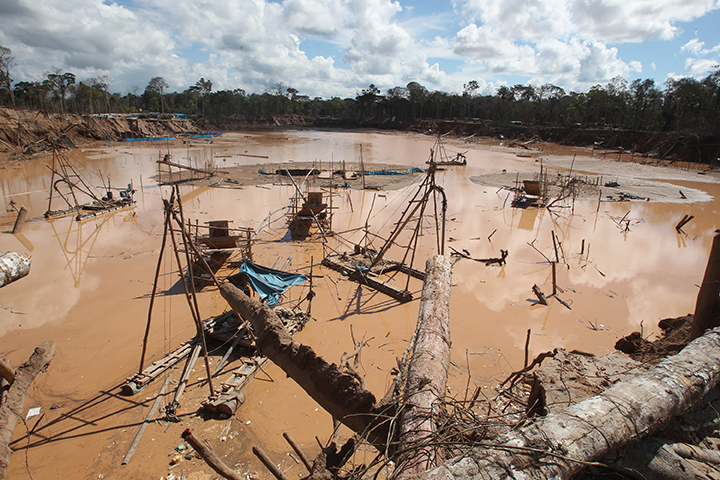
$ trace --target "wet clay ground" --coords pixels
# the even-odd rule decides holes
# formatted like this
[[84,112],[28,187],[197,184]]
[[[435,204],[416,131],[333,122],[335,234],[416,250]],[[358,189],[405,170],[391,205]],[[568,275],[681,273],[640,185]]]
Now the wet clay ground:
[[[208,441],[230,465],[254,478],[272,478],[250,451],[259,444],[291,479],[305,473],[281,435],[286,430],[312,458],[331,434],[332,419],[272,363],[244,390],[248,400],[231,420],[206,420],[193,414],[207,394],[205,368],[198,362],[180,410],[181,423],[152,422],[128,466],[119,465],[161,387],[162,379],[133,397],[119,396],[119,387],[138,367],[150,295],[163,230],[162,197],[169,197],[169,187],[160,187],[151,179],[159,173],[155,161],[170,149],[174,161],[201,166],[211,164],[222,170],[265,163],[318,162],[335,165],[359,161],[361,148],[367,171],[377,164],[425,168],[433,137],[382,133],[290,131],[266,133],[233,133],[217,139],[188,144],[103,145],[69,154],[72,164],[98,188],[109,177],[114,187],[133,182],[137,206],[80,222],[69,217],[45,221],[50,178],[47,156],[0,164],[0,188],[6,208],[11,200],[28,208],[30,219],[19,236],[10,234],[16,214],[0,214],[0,249],[32,255],[31,275],[0,289],[0,354],[16,367],[45,339],[57,341],[57,350],[47,373],[39,375],[31,387],[24,410],[39,406],[42,413],[15,428],[10,479],[97,478],[216,478],[202,461],[193,458],[169,465],[183,429],[189,427]],[[658,319],[692,313],[718,217],[720,191],[717,174],[635,164],[590,156],[590,150],[557,149],[543,144],[526,157],[495,142],[466,143],[446,140],[447,150],[467,152],[468,165],[440,170],[435,177],[448,196],[447,245],[476,258],[498,257],[501,249],[510,251],[506,266],[500,268],[460,258],[454,266],[451,305],[452,362],[448,395],[464,397],[470,374],[470,391],[480,384],[487,394],[512,371],[522,368],[526,332],[531,329],[529,356],[558,347],[607,354],[618,338],[641,328],[645,336],[656,334]],[[312,304],[313,319],[296,338],[333,362],[353,347],[350,333],[369,341],[360,358],[369,389],[381,398],[392,381],[391,371],[407,347],[416,322],[422,282],[410,280],[414,300],[404,305],[317,265],[330,250],[347,251],[363,240],[363,231],[353,230],[367,223],[371,232],[387,237],[423,175],[414,175],[415,183],[384,190],[337,189],[334,199],[333,232],[348,232],[331,238],[326,248],[318,237],[302,242],[289,239],[283,210],[295,190],[286,180],[242,185],[223,181],[223,188],[185,184],[181,188],[186,219],[232,219],[234,226],[261,228],[253,251],[256,264],[282,266],[291,255],[287,270],[305,273],[312,258],[317,296]],[[654,187],[653,201],[609,202],[588,198],[552,210],[511,208],[500,185],[513,183],[517,173],[531,176],[539,171],[539,156],[552,175],[569,170],[574,155],[573,173],[625,184],[640,180]],[[147,350],[154,361],[193,335],[194,330],[172,255],[165,253]],[[538,305],[530,288],[536,283],[546,294],[552,293],[551,268],[542,255],[554,259],[553,230],[561,243],[557,294],[571,309],[551,297],[548,306]],[[214,287],[199,293],[200,310],[207,319],[227,309]],[[415,266],[424,269],[424,260],[435,252],[434,226],[425,223]],[[679,235],[673,227],[686,213],[696,216]],[[215,366],[228,346],[212,346],[211,360]],[[287,292],[294,302],[308,292],[302,285]],[[387,257],[400,260],[403,252],[392,248]],[[233,364],[224,367],[216,383],[227,377]],[[510,182],[484,180],[509,176]],[[310,188],[328,184],[318,180]]]

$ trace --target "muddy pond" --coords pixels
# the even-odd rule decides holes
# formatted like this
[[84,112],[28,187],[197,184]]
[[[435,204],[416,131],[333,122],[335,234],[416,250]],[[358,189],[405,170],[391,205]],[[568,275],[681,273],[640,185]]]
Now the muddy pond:
[[[27,207],[30,219],[19,234],[11,235],[15,212],[0,213],[0,251],[13,251],[32,256],[30,275],[0,289],[0,355],[17,367],[46,338],[57,342],[57,350],[47,373],[39,375],[29,390],[24,416],[31,407],[41,407],[41,413],[15,428],[10,478],[22,479],[79,478],[217,478],[200,459],[169,463],[183,429],[190,426],[222,454],[230,465],[254,478],[272,478],[250,452],[253,445],[260,445],[291,479],[305,473],[281,435],[288,431],[311,457],[332,432],[332,418],[271,363],[244,390],[247,400],[230,420],[204,420],[194,414],[207,393],[205,366],[198,362],[180,411],[181,423],[151,422],[130,464],[119,465],[163,382],[157,381],[132,398],[119,395],[121,384],[137,370],[164,225],[162,199],[169,197],[170,187],[157,185],[158,159],[168,153],[179,163],[218,168],[219,174],[201,185],[181,184],[185,218],[200,222],[229,218],[235,227],[259,228],[253,248],[254,263],[307,274],[312,259],[315,291],[311,320],[295,338],[333,363],[354,347],[350,335],[366,339],[360,369],[371,391],[381,398],[393,380],[392,371],[415,330],[422,281],[411,279],[408,286],[414,300],[402,304],[318,264],[329,251],[351,251],[354,244],[364,242],[364,224],[372,234],[373,247],[382,246],[425,174],[400,176],[379,189],[333,188],[332,232],[325,246],[319,234],[300,242],[289,237],[285,213],[296,188],[274,175],[256,185],[223,177],[234,168],[266,163],[315,162],[322,167],[357,164],[361,155],[367,171],[375,165],[425,169],[433,136],[369,132],[284,131],[227,133],[213,140],[104,144],[67,153],[68,159],[93,187],[134,185],[136,205],[77,223],[71,216],[46,221],[51,178],[48,156],[0,163],[0,190],[5,211],[13,203]],[[434,176],[447,195],[446,255],[454,249],[475,258],[499,257],[501,249],[509,252],[506,266],[488,265],[465,258],[454,257],[451,304],[452,363],[448,395],[461,397],[478,386],[488,393],[512,372],[522,368],[529,329],[529,358],[557,347],[600,354],[611,352],[617,339],[637,329],[652,338],[660,319],[692,313],[720,210],[720,177],[715,173],[631,163],[592,155],[591,150],[534,146],[530,153],[484,139],[470,143],[446,138],[446,149],[466,154],[467,165],[442,167]],[[195,328],[179,282],[178,268],[170,251],[164,252],[148,345],[149,360],[156,360],[193,336]],[[518,175],[538,174],[541,160],[547,177],[571,173],[602,185],[602,194],[583,197],[559,208],[513,208],[508,197]],[[547,294],[552,292],[551,268],[545,257],[554,258],[553,231],[560,245],[556,297],[550,296],[548,306],[539,305],[531,289],[535,284]],[[198,295],[202,317],[219,315],[228,308],[215,287],[205,287]],[[433,228],[422,228],[414,265],[418,269],[438,250]],[[643,200],[606,201],[624,190]],[[679,234],[674,227],[686,213],[695,217]],[[300,299],[308,286],[289,289],[288,299]],[[305,188],[319,188],[329,181],[311,178]],[[400,260],[403,251],[393,246],[386,256]],[[226,347],[212,351],[213,364],[225,353]],[[612,180],[620,187],[603,187]]]

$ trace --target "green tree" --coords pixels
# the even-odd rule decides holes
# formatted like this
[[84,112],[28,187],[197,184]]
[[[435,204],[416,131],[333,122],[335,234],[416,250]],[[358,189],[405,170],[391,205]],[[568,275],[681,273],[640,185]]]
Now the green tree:
[[63,114],[65,111],[65,101],[66,95],[70,87],[74,85],[76,81],[75,75],[69,72],[62,73],[59,69],[51,73],[48,73],[46,79],[47,84],[52,92],[58,96],[60,101],[60,109]]
[[169,86],[163,77],[153,77],[149,82],[144,92],[149,94],[148,97],[156,97],[152,99],[154,99],[159,96],[161,111],[162,114],[164,114],[164,106],[165,102],[164,97],[164,92]]
[[15,58],[12,54],[12,50],[4,46],[0,46],[0,88],[6,88],[9,92],[12,105],[15,105],[15,99],[12,86],[11,70],[16,66]]

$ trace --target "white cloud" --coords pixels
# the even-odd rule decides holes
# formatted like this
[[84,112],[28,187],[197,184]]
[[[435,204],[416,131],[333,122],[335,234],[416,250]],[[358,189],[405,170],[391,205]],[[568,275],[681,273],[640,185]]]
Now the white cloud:
[[680,52],[689,56],[685,59],[685,72],[692,76],[699,76],[719,68],[720,64],[720,44],[708,49],[705,48],[705,43],[696,38],[694,38],[681,47]]
[[459,8],[473,19],[478,20],[502,33],[504,37],[517,40],[536,41],[550,37],[563,39],[574,35],[584,40],[596,40],[604,42],[635,42],[653,39],[669,39],[676,36],[678,29],[673,23],[680,21],[686,22],[701,16],[718,7],[717,0],[504,0],[467,0],[460,2]]
[[[719,6],[718,0],[637,0],[632,2],[615,0],[458,0],[455,11],[445,10],[435,15],[413,15],[415,9],[392,0],[227,0],[219,3],[206,0],[136,0],[119,4],[109,0],[0,0],[0,45],[11,48],[19,63],[12,75],[16,81],[35,81],[53,67],[73,72],[79,80],[105,74],[113,79],[111,90],[125,92],[134,84],[142,90],[152,76],[164,76],[172,90],[182,91],[202,77],[213,81],[215,90],[240,88],[257,93],[281,82],[311,96],[351,96],[372,82],[382,90],[417,80],[431,90],[462,91],[462,84],[473,79],[482,83],[482,89],[491,89],[513,75],[572,88],[584,88],[620,75],[643,71],[640,61],[623,61],[613,43],[677,37],[677,22],[691,20]],[[708,47],[696,38],[683,46],[681,54],[687,57],[686,70],[696,75],[720,54],[720,46]],[[317,50],[315,45],[328,45],[328,50]]]

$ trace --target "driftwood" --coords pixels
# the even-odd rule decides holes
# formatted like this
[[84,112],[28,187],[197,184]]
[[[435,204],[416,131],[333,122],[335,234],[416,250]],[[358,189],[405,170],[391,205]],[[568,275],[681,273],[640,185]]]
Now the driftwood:
[[9,446],[14,429],[23,411],[27,390],[37,374],[45,370],[53,356],[55,348],[55,342],[47,340],[38,346],[27,362],[16,369],[13,384],[3,393],[0,402],[0,480],[5,479],[12,452]]
[[538,299],[538,302],[543,305],[548,305],[547,299],[546,297],[539,287],[535,284],[534,284],[532,288],[533,293],[535,294]]
[[446,480],[471,477],[475,479],[521,478],[529,479],[569,478],[587,465],[593,464],[633,440],[653,433],[662,428],[667,421],[701,400],[707,392],[720,382],[720,328],[716,328],[691,343],[677,355],[667,358],[651,369],[627,381],[616,384],[604,392],[565,409],[561,412],[541,419],[530,425],[506,434],[497,443],[478,446],[468,453],[450,460],[440,467],[426,472],[417,478]]
[[696,305],[690,338],[696,338],[701,335],[706,329],[720,326],[719,317],[720,303],[719,299],[720,291],[720,231],[716,231],[713,241],[702,284],[696,300]]
[[693,219],[694,219],[694,216],[685,214],[682,218],[678,223],[675,228],[678,234],[679,233],[684,233],[681,228],[683,227]]
[[451,286],[451,262],[446,256],[435,256],[428,260],[426,266],[426,281],[424,282],[420,305],[414,350],[408,369],[399,429],[399,439],[401,446],[396,459],[397,468],[393,477],[398,480],[405,479],[438,465],[443,462],[443,453],[434,447],[429,446],[402,451],[402,445],[414,445],[429,437],[435,432],[445,393],[450,355],[449,305]]

